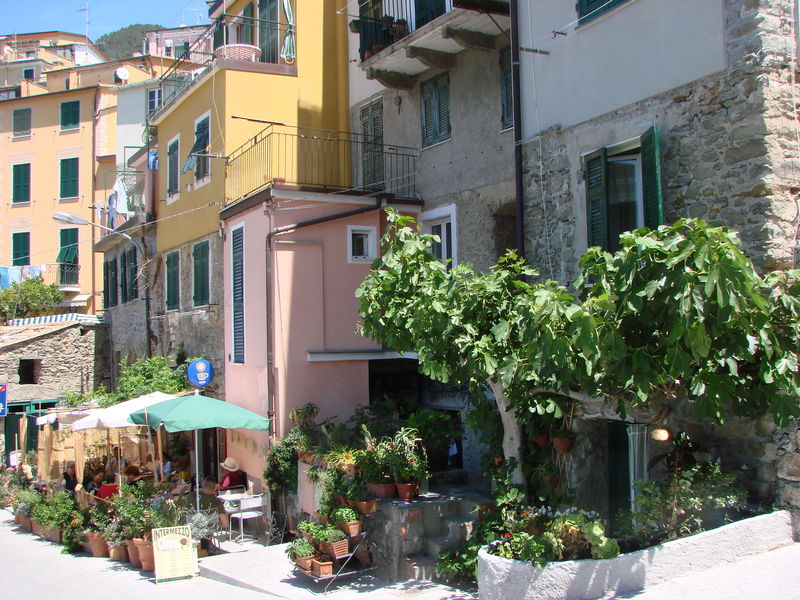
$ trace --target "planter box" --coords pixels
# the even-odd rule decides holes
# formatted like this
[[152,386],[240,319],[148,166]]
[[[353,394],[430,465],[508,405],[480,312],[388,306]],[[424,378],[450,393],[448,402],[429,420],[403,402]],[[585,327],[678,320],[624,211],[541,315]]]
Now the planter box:
[[554,562],[542,568],[527,562],[508,559],[488,554],[487,547],[481,548],[478,557],[478,583],[480,600],[502,600],[510,598],[521,600],[592,600],[612,594],[627,594],[640,591],[662,582],[694,572],[702,571],[793,543],[791,520],[788,511],[779,511],[739,521],[711,530],[606,560],[585,560]]
[[328,577],[332,576],[332,572],[333,562],[321,562],[315,559],[312,559],[312,572],[315,576],[320,577]]
[[367,489],[369,493],[379,498],[393,498],[396,494],[396,483],[367,483]]
[[31,531],[36,535],[43,536],[43,530],[41,526],[35,521],[31,520]]
[[355,536],[360,534],[362,530],[362,521],[353,521],[349,522],[336,523],[336,526],[347,535],[351,537]]
[[21,517],[20,523],[21,527],[27,531],[32,531],[32,527],[33,527],[31,518],[23,516],[24,517]]
[[305,571],[310,571],[312,567],[312,563],[313,557],[309,556],[307,557],[295,557],[295,564],[301,569]]
[[332,557],[337,559],[346,555],[349,553],[349,539],[345,539],[335,542],[325,542],[321,543],[320,548],[322,551]]
[[42,531],[42,536],[46,539],[55,543],[61,543],[61,532],[60,528],[51,528]]

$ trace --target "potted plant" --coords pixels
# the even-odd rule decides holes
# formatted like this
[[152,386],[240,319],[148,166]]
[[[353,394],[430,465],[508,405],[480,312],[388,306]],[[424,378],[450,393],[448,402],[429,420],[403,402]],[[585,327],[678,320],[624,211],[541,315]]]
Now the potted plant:
[[346,506],[340,506],[331,512],[330,517],[332,522],[347,535],[352,537],[361,533],[362,527],[362,523],[357,512],[353,508]]
[[107,544],[110,559],[116,561],[127,562],[129,559],[126,541],[120,519],[114,514],[110,519],[108,524],[103,534]]
[[285,551],[290,560],[294,561],[298,567],[305,571],[310,571],[312,560],[315,554],[315,548],[307,539],[299,538],[293,541],[286,549]]
[[105,557],[109,555],[109,549],[104,534],[111,520],[110,516],[105,508],[103,504],[99,504],[89,510],[88,523],[85,533],[86,542],[92,555],[96,557]]
[[320,578],[328,577],[332,577],[332,569],[333,565],[332,561],[326,561],[321,555],[317,554],[312,558],[311,565],[313,575]]
[[389,445],[382,444],[365,450],[359,458],[358,467],[367,483],[367,491],[379,498],[390,498],[395,496],[396,492],[395,484],[391,479],[394,456]]
[[395,457],[394,463],[395,467],[394,473],[398,494],[402,500],[408,501],[418,495],[420,481],[426,480],[429,475],[427,460],[417,451],[418,431],[412,428],[401,428],[396,434],[392,445],[394,449]]
[[338,559],[347,555],[349,551],[349,541],[346,535],[339,529],[330,525],[324,527],[319,533],[320,549],[334,559]]
[[561,454],[565,454],[571,452],[574,444],[574,435],[571,431],[564,429],[556,429],[551,432],[551,436],[554,449]]
[[202,510],[198,511],[192,507],[185,512],[185,519],[190,528],[192,541],[195,543],[198,558],[204,557],[208,555],[207,551],[202,546],[203,542],[208,542],[214,535],[217,530],[217,526],[219,522],[219,517],[217,512],[213,510]]
[[315,545],[319,544],[321,540],[321,534],[324,526],[312,521],[304,521],[298,524],[298,530],[306,540]]
[[16,514],[20,515],[19,524],[28,531],[32,531],[32,524],[31,515],[33,510],[36,505],[43,501],[43,495],[32,489],[21,489],[14,497],[12,505]]
[[67,491],[59,491],[44,500],[34,507],[31,514],[33,520],[40,528],[40,535],[48,539],[57,543],[61,543],[61,528],[69,521],[72,512],[77,509],[77,505],[75,501]]
[[372,514],[377,510],[378,498],[367,499],[367,490],[366,483],[361,477],[357,477],[347,483],[344,494],[347,503],[350,507],[355,509],[363,515]]

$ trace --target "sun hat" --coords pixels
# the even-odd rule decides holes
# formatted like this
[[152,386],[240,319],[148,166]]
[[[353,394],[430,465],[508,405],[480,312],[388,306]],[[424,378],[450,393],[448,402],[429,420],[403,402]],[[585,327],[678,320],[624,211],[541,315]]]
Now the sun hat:
[[239,466],[237,461],[231,457],[227,457],[223,463],[221,463],[221,467],[225,470],[234,472],[239,470]]

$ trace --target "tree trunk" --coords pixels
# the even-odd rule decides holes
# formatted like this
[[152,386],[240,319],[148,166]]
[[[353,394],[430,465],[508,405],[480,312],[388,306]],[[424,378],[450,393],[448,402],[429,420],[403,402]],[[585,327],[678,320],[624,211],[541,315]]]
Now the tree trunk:
[[503,426],[503,450],[506,461],[512,458],[516,459],[516,465],[511,474],[511,482],[522,490],[527,498],[528,490],[527,482],[523,472],[521,451],[522,433],[513,409],[511,409],[502,384],[498,382],[489,381],[488,385],[492,392],[497,404]]

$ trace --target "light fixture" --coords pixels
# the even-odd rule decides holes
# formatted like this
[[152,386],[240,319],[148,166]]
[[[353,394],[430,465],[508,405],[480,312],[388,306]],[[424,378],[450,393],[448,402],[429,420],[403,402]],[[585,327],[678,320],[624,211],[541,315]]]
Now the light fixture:
[[669,430],[663,427],[657,427],[651,430],[650,435],[653,440],[661,442],[665,442],[670,439],[670,435]]
[[81,225],[86,225],[91,223],[85,219],[77,215],[71,213],[65,212],[57,212],[52,215],[52,218],[56,221],[68,224]]

